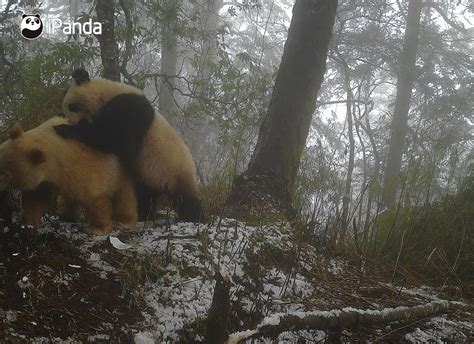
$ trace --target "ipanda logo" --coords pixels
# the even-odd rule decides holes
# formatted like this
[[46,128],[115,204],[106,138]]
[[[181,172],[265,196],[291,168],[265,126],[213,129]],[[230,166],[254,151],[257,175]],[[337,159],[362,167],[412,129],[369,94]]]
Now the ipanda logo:
[[[85,22],[64,22],[60,19],[54,18],[46,26],[46,32],[53,34],[59,29],[62,29],[63,34],[69,35],[72,34],[87,34],[102,35],[102,23],[98,22],[93,22],[91,18]],[[32,40],[37,38],[43,33],[43,23],[39,14],[23,14],[20,26],[22,36],[27,39]]]
[[43,30],[43,24],[39,14],[23,14],[20,26],[22,36],[27,39],[34,39],[38,38],[41,34]]

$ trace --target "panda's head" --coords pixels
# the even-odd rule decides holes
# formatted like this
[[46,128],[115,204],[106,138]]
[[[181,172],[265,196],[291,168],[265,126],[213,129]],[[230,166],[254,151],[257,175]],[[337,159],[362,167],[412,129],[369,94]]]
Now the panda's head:
[[0,190],[7,190],[11,188],[23,190],[34,190],[42,183],[46,181],[49,167],[48,141],[48,135],[45,135],[45,130],[51,132],[51,127],[40,126],[25,133],[20,125],[17,123],[8,131],[9,139],[0,145]]
[[83,69],[77,69],[72,73],[73,81],[66,94],[63,101],[63,112],[71,124],[76,124],[83,119],[91,121],[101,107],[117,95],[130,93],[139,94],[143,92],[132,86],[122,83],[100,78],[96,79],[90,79],[88,72]]
[[40,36],[43,30],[43,25],[39,14],[30,15],[26,14],[23,14],[22,17],[21,23],[20,25],[21,33],[25,38],[30,39],[34,39]]

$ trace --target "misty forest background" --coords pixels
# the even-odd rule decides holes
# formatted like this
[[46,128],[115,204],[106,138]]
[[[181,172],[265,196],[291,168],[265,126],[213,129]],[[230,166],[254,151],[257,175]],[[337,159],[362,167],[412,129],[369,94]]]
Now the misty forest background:
[[[336,12],[335,1],[320,1],[324,10],[315,16],[306,12],[309,0],[296,1],[300,9],[290,0],[252,0],[96,1],[26,1],[2,0],[0,16],[0,113],[2,134],[15,121],[20,120],[26,128],[34,127],[46,119],[61,112],[61,103],[73,68],[84,67],[94,76],[120,80],[144,89],[148,98],[182,135],[192,151],[206,208],[210,215],[216,217],[226,214],[256,222],[290,219],[298,230],[317,239],[328,249],[359,257],[370,262],[383,262],[393,269],[435,282],[472,286],[474,273],[474,122],[473,99],[474,75],[474,2],[470,0],[448,1],[396,0],[339,0]],[[103,22],[103,34],[99,37],[46,32],[36,41],[26,41],[20,36],[19,23],[22,11],[40,13],[44,23],[56,18],[66,21],[87,21],[91,18]]]

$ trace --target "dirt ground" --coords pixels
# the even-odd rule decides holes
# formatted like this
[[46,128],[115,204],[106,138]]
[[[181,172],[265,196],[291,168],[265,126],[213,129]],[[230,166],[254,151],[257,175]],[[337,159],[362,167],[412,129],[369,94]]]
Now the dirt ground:
[[[162,342],[202,342],[205,328],[205,321],[212,297],[213,283],[212,266],[221,264],[232,278],[230,328],[232,332],[253,328],[266,316],[276,312],[338,309],[349,306],[360,309],[381,309],[390,307],[418,305],[440,297],[468,302],[462,310],[446,315],[409,322],[400,322],[381,327],[368,327],[343,330],[340,340],[351,342],[413,342],[433,338],[450,342],[472,342],[474,338],[473,306],[459,288],[444,288],[442,294],[430,287],[415,288],[407,280],[405,286],[398,286],[375,278],[355,264],[338,257],[323,257],[307,243],[300,243],[297,248],[292,244],[291,233],[274,232],[263,240],[257,229],[233,224],[196,229],[191,225],[156,226],[127,236],[115,233],[123,242],[131,243],[131,249],[116,249],[107,237],[97,238],[90,237],[81,232],[80,226],[47,221],[43,229],[36,231],[12,225],[4,225],[0,231],[0,334],[1,343],[132,343],[142,338]],[[303,331],[298,333],[284,334],[273,341],[263,339],[259,342],[303,343],[326,342],[329,336],[321,331]]]
[[52,234],[39,234],[27,229],[5,227],[0,234],[0,315],[5,320],[0,323],[0,335],[4,342],[29,343],[32,338],[44,338],[53,341],[70,338],[85,342],[102,342],[127,343],[132,341],[134,329],[140,328],[142,317],[138,305],[132,302],[130,293],[125,289],[117,276],[109,276],[102,278],[103,272],[89,266],[74,243]]

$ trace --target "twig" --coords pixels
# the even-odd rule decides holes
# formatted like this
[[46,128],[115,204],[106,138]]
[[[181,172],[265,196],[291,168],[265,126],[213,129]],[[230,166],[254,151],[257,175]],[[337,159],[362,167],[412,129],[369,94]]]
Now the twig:
[[401,255],[402,249],[403,251],[404,239],[405,235],[407,231],[408,227],[406,227],[403,232],[402,235],[399,251],[397,257],[396,263],[394,269],[391,280],[391,282],[393,282],[397,271],[399,262]]
[[184,239],[196,239],[199,237],[196,235],[162,235],[164,236],[159,236],[153,239],[152,241],[165,240]]

